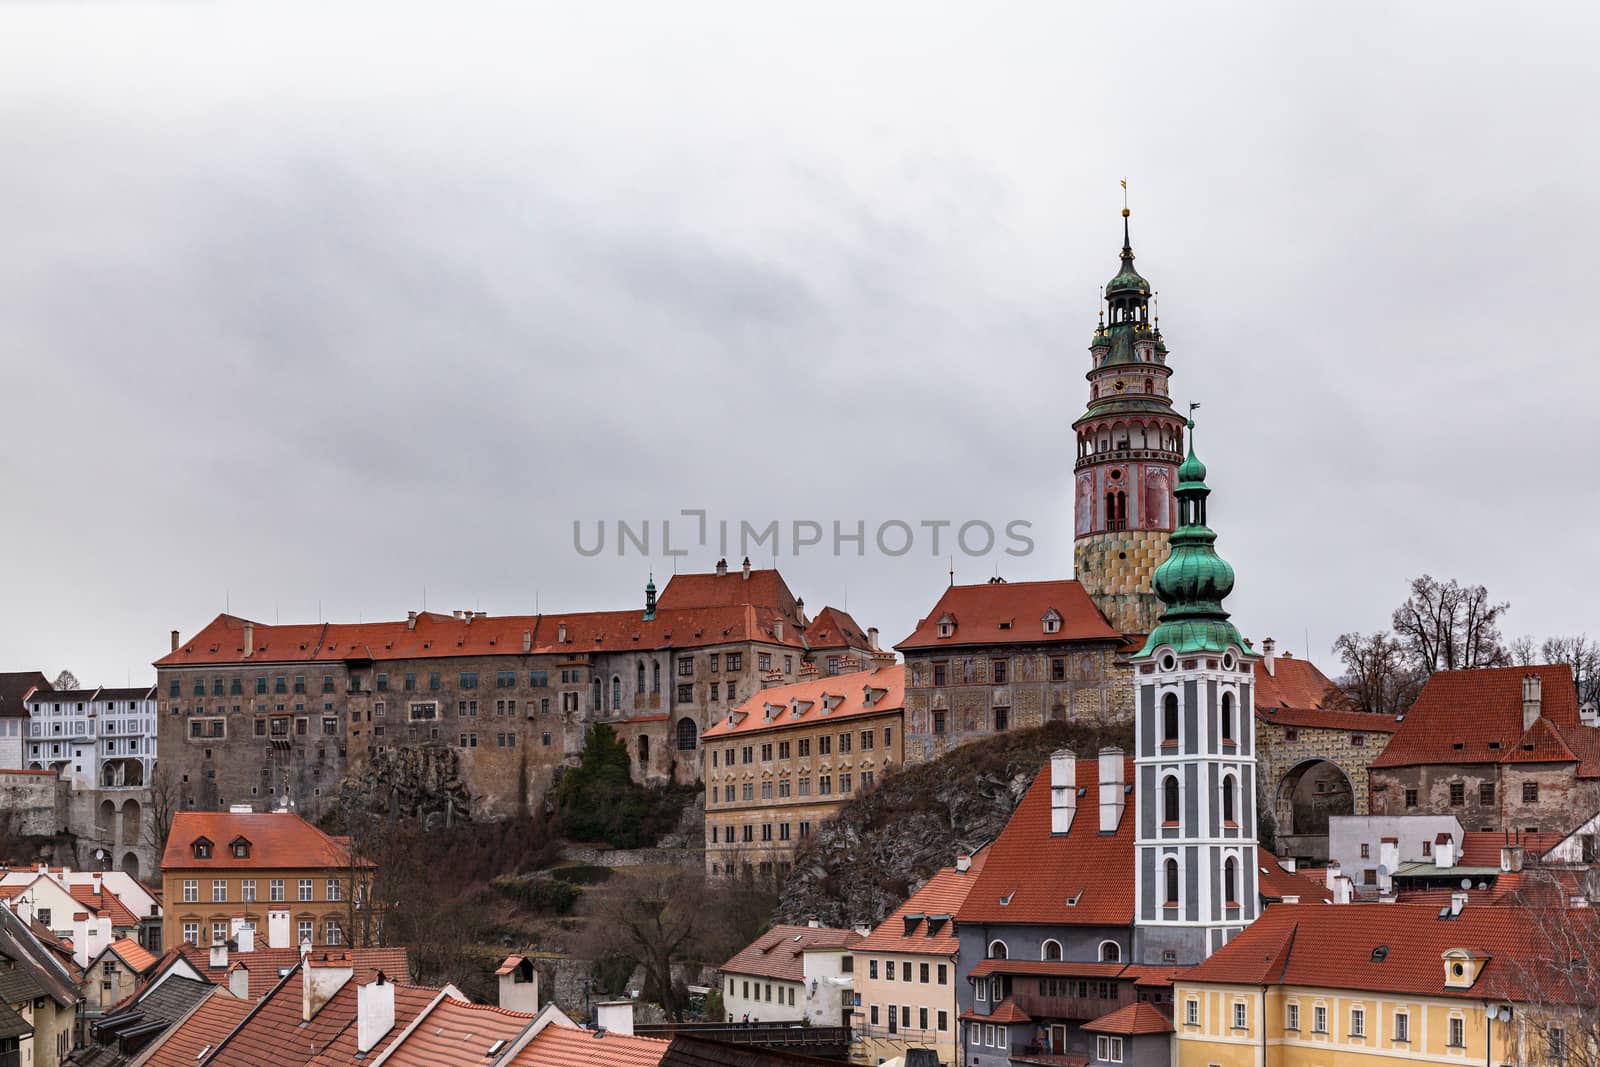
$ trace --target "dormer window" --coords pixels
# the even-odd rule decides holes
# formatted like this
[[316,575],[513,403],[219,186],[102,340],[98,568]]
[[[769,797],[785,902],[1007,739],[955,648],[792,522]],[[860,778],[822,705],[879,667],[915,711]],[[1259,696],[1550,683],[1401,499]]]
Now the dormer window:
[[212,856],[213,842],[206,838],[202,837],[194,841],[191,846],[193,854],[196,859],[210,859]]
[[248,859],[250,856],[251,842],[241,836],[234,839],[229,846],[232,857],[236,859]]
[[1052,608],[1045,613],[1042,618],[1042,628],[1044,633],[1048,635],[1059,634],[1061,626],[1061,616],[1056,610]]
[[937,633],[940,638],[947,638],[952,636],[956,627],[956,621],[954,616],[947,613],[939,618],[936,623]]

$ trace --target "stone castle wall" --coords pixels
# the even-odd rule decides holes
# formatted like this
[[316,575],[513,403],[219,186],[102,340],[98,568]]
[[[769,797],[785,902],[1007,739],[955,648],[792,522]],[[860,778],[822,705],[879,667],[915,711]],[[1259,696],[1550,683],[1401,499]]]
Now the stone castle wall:
[[1168,556],[1170,535],[1167,531],[1129,530],[1086,535],[1077,539],[1074,546],[1075,575],[1114,628],[1126,634],[1149,634],[1159,621],[1163,606],[1152,591],[1154,571]]

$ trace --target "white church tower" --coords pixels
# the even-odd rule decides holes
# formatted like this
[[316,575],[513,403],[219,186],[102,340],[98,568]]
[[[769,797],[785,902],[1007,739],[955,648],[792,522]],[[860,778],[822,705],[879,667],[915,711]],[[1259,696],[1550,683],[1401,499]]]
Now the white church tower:
[[1256,769],[1252,686],[1254,658],[1221,603],[1233,588],[1234,570],[1214,552],[1215,533],[1206,526],[1206,469],[1194,454],[1192,416],[1188,456],[1178,469],[1177,526],[1170,539],[1171,553],[1154,574],[1154,587],[1165,607],[1161,620],[1132,661],[1138,683],[1136,771],[1138,796],[1135,961],[1148,964],[1195,964],[1208,956],[1260,915],[1257,850]]

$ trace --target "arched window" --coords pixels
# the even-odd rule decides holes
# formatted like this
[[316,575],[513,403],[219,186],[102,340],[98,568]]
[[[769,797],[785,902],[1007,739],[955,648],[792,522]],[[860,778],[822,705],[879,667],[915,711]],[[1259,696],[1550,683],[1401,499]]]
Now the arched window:
[[1226,692],[1222,694],[1221,705],[1221,738],[1226,744],[1235,742],[1234,719],[1235,704],[1232,692]]
[[1224,823],[1236,824],[1237,820],[1236,801],[1236,780],[1231,774],[1223,777],[1222,786],[1222,816]]
[[1113,530],[1126,529],[1126,493],[1120,490],[1111,490],[1106,493],[1106,516],[1108,529]]
[[1062,961],[1062,948],[1059,942],[1053,939],[1047,939],[1041,947],[1041,960],[1046,961]]
[[1003,940],[996,939],[989,944],[988,949],[988,954],[987,958],[1003,960],[1008,958],[1008,952],[1006,944]]
[[637,665],[637,671],[636,692],[640,694],[644,693],[646,689],[646,670],[644,661],[640,660]]
[[1110,940],[1102,941],[1099,948],[1099,958],[1101,962],[1120,962],[1120,946],[1117,942]]
[[592,710],[598,711],[602,709],[602,680],[597,676],[592,680],[591,691],[591,698]]
[[1168,775],[1163,779],[1162,790],[1163,812],[1163,824],[1168,825],[1177,825],[1180,821],[1180,794],[1178,778],[1174,775]]
[[1164,901],[1167,906],[1176,907],[1179,901],[1179,866],[1176,858],[1168,858],[1165,862],[1164,880],[1165,884]]
[[1225,861],[1223,885],[1225,902],[1236,905],[1238,901],[1238,864],[1236,858],[1230,857]]
[[1177,744],[1179,739],[1179,702],[1176,693],[1168,693],[1163,700],[1162,729],[1162,744]]
[[685,717],[679,720],[676,727],[676,740],[677,748],[681,751],[692,751],[697,747],[698,729],[693,719]]
[[1153,378],[1147,377],[1144,380],[1144,392],[1151,395],[1154,391]]
[[614,675],[611,681],[611,710],[619,710],[621,705],[621,683],[620,676]]
[[659,694],[661,687],[661,666],[659,661],[653,662],[653,668],[651,690],[652,693]]

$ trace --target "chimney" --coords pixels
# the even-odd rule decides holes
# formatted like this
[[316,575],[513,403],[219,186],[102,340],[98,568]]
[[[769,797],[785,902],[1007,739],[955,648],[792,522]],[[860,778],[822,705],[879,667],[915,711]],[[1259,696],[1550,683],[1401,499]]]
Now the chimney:
[[394,984],[379,970],[371,983],[358,987],[357,1019],[358,1037],[357,1046],[359,1055],[370,1053],[381,1040],[393,1029],[395,1022]]
[[1436,839],[1434,847],[1434,860],[1436,867],[1442,869],[1454,867],[1456,863],[1455,843],[1452,836],[1447,833],[1440,833]]
[[171,644],[171,651],[174,652],[178,651],[180,643],[179,631],[175,629],[170,632]]
[[499,987],[499,1007],[505,1010],[536,1014],[540,1008],[539,985],[539,976],[531,960],[524,956],[513,956],[508,958],[498,975]]
[[217,941],[210,944],[208,966],[211,970],[226,970],[228,963],[228,947],[226,941]]
[[92,895],[97,896],[101,896],[103,891],[103,879],[101,873],[97,872],[92,875],[91,879]]
[[529,630],[524,630],[522,636],[522,651],[524,655],[530,654],[532,645],[532,632]]
[[742,562],[742,577],[745,581],[749,579],[751,572],[751,564],[749,558],[745,557]]
[[812,917],[807,920],[807,927],[809,928],[816,929],[822,927],[819,919]]
[[727,573],[727,560],[724,558],[718,560],[715,566],[715,574],[719,577],[725,577]]
[[1468,900],[1468,893],[1465,891],[1458,890],[1451,893],[1450,902],[1450,913],[1451,917],[1459,917],[1466,905]]
[[1124,752],[1121,748],[1113,746],[1101,749],[1098,756],[1099,772],[1099,831],[1103,834],[1115,833],[1125,810]]
[[1281,899],[1281,903],[1286,904],[1298,904],[1300,901],[1298,894],[1286,894]]
[[796,603],[796,613],[797,625],[802,628],[808,625],[807,619],[804,610],[804,602],[803,598],[797,598]]
[[227,974],[229,992],[239,1000],[249,1000],[249,969],[244,963],[236,961]]
[[879,629],[876,627],[869,627],[867,633],[869,648],[873,651],[880,651],[879,638]]
[[956,872],[965,873],[969,871],[971,866],[971,855],[967,853],[959,853],[956,858],[955,865]]
[[290,914],[288,910],[269,910],[267,914],[268,920],[267,947],[276,949],[287,948],[291,947],[290,934]]
[[243,656],[248,659],[252,657],[254,649],[253,645],[254,633],[254,626],[253,622],[245,621],[243,629]]
[[453,617],[458,620],[462,619],[464,613],[459,609],[455,609],[452,613]]
[[601,1001],[596,1007],[596,1023],[598,1029],[606,1032],[630,1036],[634,1034],[633,1015],[633,1003],[629,1000]]
[[1263,664],[1269,676],[1275,677],[1275,663],[1276,659],[1275,644],[1275,639],[1269,637],[1264,639],[1262,644]]
[[1050,756],[1052,834],[1065,834],[1069,832],[1076,812],[1077,798],[1076,757],[1071,749],[1059,749]]
[[1523,848],[1519,845],[1506,845],[1501,848],[1501,871],[1506,872],[1519,872],[1523,869],[1524,859]]
[[302,959],[302,1021],[309,1023],[353,976],[353,965],[348,954],[340,952],[327,952],[321,959],[314,959],[307,955]]
[[568,632],[566,624],[563,622],[558,625],[558,644],[565,644],[568,640]]
[[784,621],[778,618],[773,625],[774,639],[781,643],[784,639]]
[[1380,840],[1378,875],[1378,888],[1382,894],[1391,893],[1393,884],[1392,876],[1399,863],[1399,846],[1397,838],[1384,838]]
[[411,631],[415,631],[418,615],[418,611],[412,610],[407,612],[407,629]]
[[1526,675],[1523,680],[1523,731],[1530,729],[1541,714],[1541,680],[1539,675],[1531,673]]
[[1285,857],[1280,859],[1279,864],[1282,869],[1289,873],[1295,873],[1297,870],[1297,863],[1298,861],[1296,857]]
[[1338,860],[1330,860],[1325,872],[1326,880],[1326,886],[1331,890],[1335,887],[1335,883],[1338,878],[1342,876],[1342,866]]
[[1350,904],[1352,899],[1352,881],[1349,877],[1341,875],[1333,879],[1332,887],[1334,903],[1339,904]]
[[250,953],[255,950],[254,941],[255,930],[248,925],[239,927],[235,935],[236,950],[241,954]]

